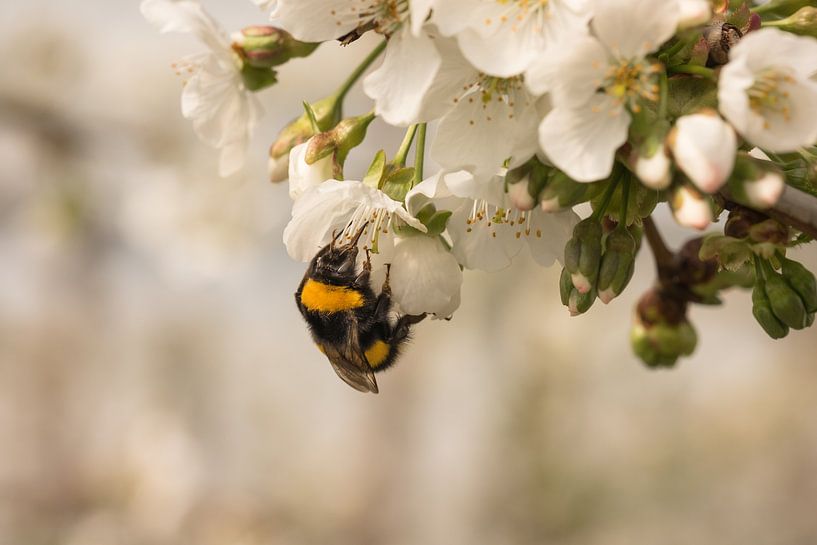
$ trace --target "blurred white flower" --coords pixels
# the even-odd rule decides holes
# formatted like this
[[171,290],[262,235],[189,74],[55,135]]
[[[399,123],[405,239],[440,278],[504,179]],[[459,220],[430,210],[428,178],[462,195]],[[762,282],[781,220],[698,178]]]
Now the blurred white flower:
[[779,200],[786,186],[784,177],[780,173],[772,171],[766,171],[763,175],[756,179],[744,181],[744,189],[746,193],[746,198],[749,204],[754,207],[762,210],[774,206]]
[[330,154],[310,165],[306,161],[307,150],[312,137],[306,142],[295,147],[289,153],[289,166],[288,170],[289,180],[289,194],[292,199],[296,200],[311,188],[318,186],[322,183],[335,177],[333,154]]
[[542,1],[520,0],[440,0],[434,5],[433,20],[443,35],[456,37],[463,54],[478,70],[493,76],[507,78],[524,72],[534,60],[543,55],[548,55],[562,46],[565,38],[577,33],[586,33],[587,23],[592,15],[586,0],[558,0]]
[[389,36],[399,29],[404,22],[409,22],[409,0],[278,0],[270,16],[272,23],[293,35],[298,40],[309,42],[319,42],[337,39],[361,27],[371,28],[382,34]]
[[817,124],[814,119],[817,108],[817,82],[813,79],[817,71],[817,40],[810,37],[797,36],[772,28],[764,28],[747,34],[730,52],[730,61],[720,70],[718,99],[720,110],[740,134],[753,144],[773,152],[788,152],[817,142]]
[[[334,233],[344,233],[343,238],[350,238],[366,221],[369,225],[358,243],[362,246],[375,250],[381,254],[390,255],[394,242],[392,227],[395,222],[403,222],[422,232],[426,231],[425,226],[407,212],[401,203],[392,199],[382,192],[359,181],[345,181],[329,180],[304,193],[295,203],[292,210],[292,218],[284,230],[283,238],[289,254],[293,259],[304,262],[311,260],[318,250],[330,242]],[[384,263],[389,259],[384,256]]]
[[635,173],[641,182],[647,187],[657,190],[666,189],[671,184],[671,163],[662,146],[650,157],[646,157],[641,155],[635,159]]
[[683,29],[704,24],[710,20],[712,13],[711,1],[707,0],[679,0],[680,15],[678,24],[679,28]]
[[460,289],[463,277],[458,261],[438,238],[420,235],[415,236],[402,237],[397,240],[390,270],[390,280],[393,298],[403,313],[416,315],[428,312],[440,318],[450,317],[460,304]]
[[713,219],[713,212],[708,199],[692,188],[681,184],[674,192],[670,200],[670,204],[676,221],[682,226],[702,230],[712,223]]
[[254,4],[267,11],[269,11],[275,8],[277,0],[251,0]]
[[418,210],[430,201],[440,210],[448,210],[452,212],[447,224],[447,232],[452,242],[452,252],[463,267],[493,272],[509,266],[526,242],[536,262],[544,266],[550,266],[563,255],[564,246],[571,235],[573,226],[578,220],[578,216],[571,211],[548,213],[538,208],[526,212],[509,207],[500,176],[496,176],[491,184],[478,183],[466,170],[452,173],[439,173],[423,182],[410,191],[406,199],[410,211]]
[[575,181],[588,182],[606,178],[611,172],[616,150],[626,141],[631,120],[630,111],[639,112],[641,101],[657,101],[658,91],[655,79],[657,67],[645,57],[671,37],[677,29],[679,13],[677,3],[664,3],[658,8],[653,0],[603,0],[595,3],[592,27],[595,36],[577,37],[549,55],[541,57],[526,74],[526,83],[533,93],[550,92],[554,108],[544,119],[539,128],[539,141],[548,158]]
[[733,128],[715,113],[711,112],[683,116],[678,119],[669,139],[671,149],[677,165],[699,189],[707,193],[714,193],[722,187],[733,170],[737,147],[737,137]]
[[219,172],[223,177],[234,173],[243,166],[248,144],[262,111],[257,101],[245,87],[241,74],[241,61],[233,50],[227,36],[207,12],[195,0],[143,0],[140,6],[143,16],[162,32],[192,33],[206,45],[209,52],[187,57],[176,64],[177,73],[187,78],[182,94],[182,113],[184,117],[192,120],[194,129],[199,138],[208,144],[220,150]]

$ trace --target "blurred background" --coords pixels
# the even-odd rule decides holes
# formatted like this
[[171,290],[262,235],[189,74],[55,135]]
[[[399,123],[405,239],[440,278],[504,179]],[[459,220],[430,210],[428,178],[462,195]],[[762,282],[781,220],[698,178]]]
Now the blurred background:
[[[344,50],[332,44],[281,69],[281,84],[261,95],[267,112],[246,170],[230,179],[217,178],[216,154],[198,141],[178,110],[181,85],[169,64],[202,48],[189,36],[159,35],[140,18],[137,0],[13,0],[0,3],[0,512],[0,544],[28,545],[167,544],[583,544],[812,544],[817,536],[817,339],[813,330],[794,332],[782,342],[768,339],[751,317],[749,293],[730,293],[723,308],[691,311],[701,339],[697,353],[672,371],[650,372],[632,357],[627,339],[633,303],[653,280],[652,257],[644,251],[629,291],[609,306],[597,304],[586,317],[571,319],[558,300],[558,269],[539,269],[526,254],[502,274],[466,273],[462,306],[451,322],[423,322],[397,368],[380,377],[381,395],[361,395],[343,384],[313,346],[291,298],[305,267],[288,259],[280,237],[291,208],[285,186],[266,182],[266,149],[281,125],[300,113],[300,102],[326,96],[373,46],[366,38]],[[265,19],[249,1],[203,0],[230,31]],[[376,146],[394,150],[402,134],[376,121],[369,144],[355,152],[350,172],[364,168]],[[688,237],[661,213],[660,226],[675,246]],[[347,113],[362,113],[370,107],[358,88],[347,103]],[[817,267],[817,252],[813,246],[796,254],[811,268]]]

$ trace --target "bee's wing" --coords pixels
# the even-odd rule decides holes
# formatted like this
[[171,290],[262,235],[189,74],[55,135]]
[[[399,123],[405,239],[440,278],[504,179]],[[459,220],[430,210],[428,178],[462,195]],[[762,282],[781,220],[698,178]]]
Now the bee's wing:
[[378,388],[374,373],[372,369],[361,350],[356,327],[352,327],[349,336],[345,345],[333,346],[328,344],[323,347],[326,355],[336,373],[342,380],[355,389],[362,392],[378,393]]

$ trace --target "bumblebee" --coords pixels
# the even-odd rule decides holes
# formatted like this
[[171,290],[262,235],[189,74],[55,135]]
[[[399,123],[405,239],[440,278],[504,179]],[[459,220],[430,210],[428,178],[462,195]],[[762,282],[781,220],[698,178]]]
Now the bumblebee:
[[296,304],[307,323],[314,341],[321,352],[327,357],[338,376],[358,391],[379,393],[374,373],[385,370],[395,363],[402,345],[408,338],[411,326],[424,319],[425,315],[405,315],[393,322],[388,265],[385,281],[379,295],[375,295],[370,283],[371,265],[368,252],[361,271],[357,271],[358,242],[368,225],[363,225],[347,244],[338,244],[339,232],[331,242],[320,250],[311,261],[295,294]]

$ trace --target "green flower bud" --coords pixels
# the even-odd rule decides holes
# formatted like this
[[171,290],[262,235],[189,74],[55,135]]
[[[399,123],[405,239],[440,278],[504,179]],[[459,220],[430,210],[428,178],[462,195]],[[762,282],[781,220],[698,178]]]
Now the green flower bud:
[[560,297],[561,301],[564,306],[568,306],[571,293],[575,289],[572,283],[571,274],[566,268],[562,268],[559,285],[560,289]]
[[356,117],[344,119],[331,130],[317,134],[311,140],[306,153],[306,163],[311,164],[332,153],[335,154],[336,162],[342,167],[349,152],[364,140],[369,125],[376,117],[371,113]]
[[775,316],[782,322],[791,328],[796,330],[803,329],[806,325],[807,313],[803,302],[797,292],[793,290],[783,277],[772,270],[770,266],[766,265],[765,280],[765,292]]
[[773,339],[779,339],[788,335],[790,328],[777,318],[772,309],[771,304],[765,290],[765,283],[762,279],[758,279],[752,293],[752,298],[753,306],[752,311],[756,320],[768,335]]
[[307,43],[296,40],[284,30],[268,26],[249,26],[232,36],[234,45],[247,64],[259,68],[269,68],[283,64],[293,58],[308,56],[318,47],[319,43]]
[[[813,0],[771,0],[763,4],[752,8],[752,11],[762,16],[769,15],[783,17],[790,15],[794,13],[802,8],[810,6]],[[767,21],[764,25],[768,25]]]
[[269,68],[262,68],[253,66],[245,62],[241,68],[241,72],[242,80],[246,88],[251,91],[258,91],[274,85],[277,81],[277,75],[275,71]]
[[[290,151],[296,146],[305,142],[316,133],[308,114],[306,112],[283,128],[270,148],[269,153],[270,160],[275,162],[286,161]],[[339,123],[340,109],[337,95],[332,95],[309,105],[314,113],[319,131],[327,131]]]
[[636,241],[628,230],[620,225],[607,236],[604,253],[601,260],[598,281],[598,297],[606,304],[622,293],[631,279],[634,272]]
[[653,368],[670,367],[674,366],[679,357],[691,355],[696,347],[697,343],[697,333],[690,323],[685,320],[677,324],[669,324],[663,323],[648,325],[637,321],[631,330],[631,344],[635,354],[648,366]]
[[595,285],[599,270],[602,252],[602,225],[597,219],[590,217],[580,222],[575,226],[572,238],[566,243],[564,261],[565,269],[570,272],[573,284],[580,293],[585,294],[589,293]]
[[574,286],[569,296],[567,305],[571,316],[577,316],[586,313],[592,306],[595,301],[597,294],[595,287],[584,293],[581,292]]
[[800,263],[783,257],[782,264],[782,273],[788,283],[799,296],[803,302],[805,308],[808,313],[813,313],[817,312],[817,282],[814,275]]
[[601,183],[582,183],[574,181],[561,171],[554,170],[548,178],[543,190],[539,194],[540,207],[547,212],[553,212],[565,209],[590,200],[598,194],[601,188]]
[[546,183],[552,168],[545,165],[535,156],[524,164],[507,172],[505,179],[508,195],[515,208],[526,211],[534,208],[539,199],[540,194]]

